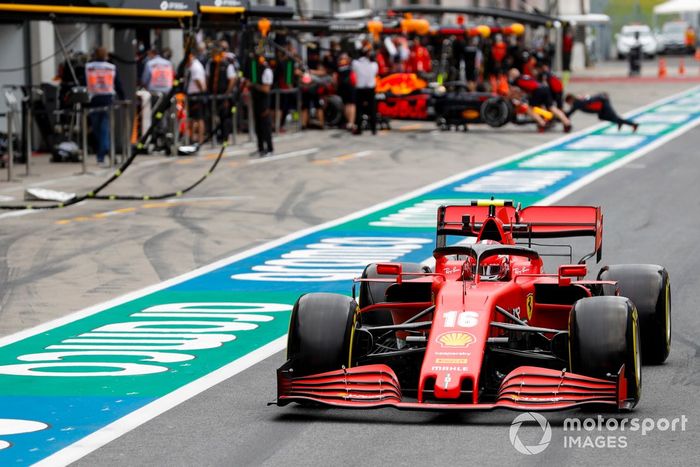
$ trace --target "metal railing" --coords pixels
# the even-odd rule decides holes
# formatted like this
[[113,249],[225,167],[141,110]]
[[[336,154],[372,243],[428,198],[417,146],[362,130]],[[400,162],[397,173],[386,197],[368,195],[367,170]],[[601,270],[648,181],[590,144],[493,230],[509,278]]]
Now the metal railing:
[[296,99],[296,109],[297,130],[298,132],[302,131],[302,123],[301,119],[302,105],[302,97],[301,90],[298,86],[297,88],[283,89],[276,88],[271,90],[271,93],[274,99],[275,104],[274,111],[274,122],[273,129],[275,133],[279,133],[281,122],[281,118],[279,117],[281,109],[281,96],[295,95]]
[[[221,129],[222,134],[226,134],[221,116],[223,115],[220,111],[222,103],[229,103],[229,111],[224,110],[231,113],[231,127],[232,143],[236,145],[236,137],[238,130],[238,103],[240,95],[237,93],[216,95],[212,94],[204,94],[186,95],[185,102],[186,113],[185,120],[185,127],[189,129],[191,120],[190,103],[202,103],[203,108],[208,108],[208,115],[203,115],[202,120],[208,121],[209,139],[212,147],[216,147],[219,143],[216,133],[216,129]],[[190,133],[188,129],[185,135],[185,144],[190,144]]]
[[[68,123],[62,123],[64,129],[76,139],[81,155],[81,174],[87,173],[87,161],[89,153],[89,115],[95,112],[108,112],[109,130],[109,165],[113,167],[130,157],[132,149],[131,139],[132,127],[132,100],[115,100],[108,106],[94,107],[84,104],[75,104],[73,108],[54,110],[50,112],[57,118],[68,117]],[[244,119],[247,119],[248,142],[255,140],[254,118],[250,93],[235,93],[220,95],[207,94],[186,96],[185,101],[186,110],[185,127],[189,129],[190,120],[189,107],[191,102],[201,102],[209,111],[209,116],[203,115],[208,122],[212,147],[219,144],[217,130],[231,139],[232,144],[237,144],[237,137]],[[20,116],[24,130],[20,146],[27,154],[25,172],[28,177],[31,173],[30,162],[32,151],[34,116],[32,105],[32,93],[25,93],[20,102],[14,94],[5,92],[9,110],[3,115],[7,122],[8,157],[7,166],[7,181],[13,180],[15,174],[14,157],[15,149],[14,142],[17,124],[16,119]],[[296,132],[302,131],[302,97],[301,88],[273,89],[269,93],[273,104],[272,128],[275,133],[280,133],[282,110],[292,112]],[[171,154],[175,154],[183,136],[187,145],[189,143],[190,131],[180,134],[180,122],[177,117],[176,98],[173,96],[165,125],[171,126],[172,136]],[[294,96],[295,101],[293,106],[283,102],[284,96]],[[22,88],[17,86],[3,86],[14,90]],[[230,117],[226,118],[222,112],[230,112]],[[117,146],[121,146],[121,151],[117,151]],[[223,124],[231,126],[224,129]],[[241,108],[245,108],[245,112],[240,112]],[[222,110],[222,105],[229,108]],[[118,134],[120,141],[117,145]]]
[[[186,128],[189,128],[190,120],[190,103],[201,102],[209,111],[209,115],[203,120],[208,120],[211,144],[214,148],[219,142],[215,131],[222,125],[220,107],[222,102],[229,102],[231,117],[231,144],[237,144],[238,131],[241,126],[244,117],[247,121],[248,142],[255,140],[254,118],[252,104],[249,92],[243,93],[236,93],[219,95],[205,94],[187,95],[185,101],[186,111]],[[270,109],[274,112],[273,119],[273,131],[278,134],[281,126],[279,115],[282,108],[282,96],[295,96],[294,117],[296,124],[296,131],[302,131],[301,113],[302,109],[302,100],[301,89],[297,87],[289,89],[272,89],[270,93],[274,108]],[[185,144],[190,144],[189,132],[185,136]],[[245,107],[245,112],[240,111],[241,107]],[[172,134],[177,135],[177,131]]]
[[88,115],[97,112],[106,112],[108,115],[109,137],[109,155],[110,167],[114,167],[117,163],[116,144],[116,112],[119,111],[121,124],[121,152],[119,162],[120,163],[129,158],[131,154],[131,100],[114,100],[108,106],[88,107],[77,105],[75,111],[79,116],[80,121],[81,149],[81,174],[87,173],[88,143]]
[[6,118],[7,130],[7,163],[6,167],[7,171],[7,181],[9,182],[13,181],[14,176],[13,172],[14,158],[14,139],[13,124],[14,116],[11,107],[6,113],[2,115]]
[[[6,119],[7,127],[7,136],[8,146],[7,181],[13,181],[14,177],[14,157],[15,119],[18,115],[21,124],[22,136],[20,150],[23,148],[26,156],[25,161],[25,177],[31,176],[31,165],[33,133],[33,121],[32,100],[34,91],[39,86],[2,85],[6,103],[8,110],[4,115]],[[22,91],[22,97],[18,101],[15,91]]]

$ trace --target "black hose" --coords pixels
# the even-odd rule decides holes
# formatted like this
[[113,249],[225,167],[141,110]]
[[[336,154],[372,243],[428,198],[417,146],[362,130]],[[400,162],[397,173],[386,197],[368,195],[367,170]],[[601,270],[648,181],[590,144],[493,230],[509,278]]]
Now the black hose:
[[159,200],[174,197],[180,197],[182,196],[196,187],[212,174],[220,161],[227,146],[227,143],[224,143],[221,148],[217,157],[207,172],[195,182],[184,189],[178,191],[156,195],[140,195],[136,196],[132,195],[96,195],[91,197],[91,199],[104,200]]
[[154,195],[141,195],[137,196],[119,195],[99,195],[99,193],[121,176],[136,157],[136,152],[134,152],[109,178],[96,188],[87,193],[73,198],[67,201],[48,205],[35,205],[31,204],[19,205],[0,205],[0,210],[42,210],[55,209],[67,207],[88,199],[105,200],[158,200],[173,197],[179,197],[192,190],[200,184],[213,173],[221,159],[228,144],[224,143],[221,148],[217,157],[207,172],[195,182],[184,189],[169,193]]

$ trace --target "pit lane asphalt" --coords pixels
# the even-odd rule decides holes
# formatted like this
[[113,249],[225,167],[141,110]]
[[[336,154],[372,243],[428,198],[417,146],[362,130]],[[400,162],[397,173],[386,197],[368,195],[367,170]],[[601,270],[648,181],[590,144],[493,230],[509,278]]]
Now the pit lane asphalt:
[[[647,463],[661,455],[664,464],[693,465],[700,413],[694,405],[700,378],[696,356],[698,323],[692,301],[698,281],[694,269],[699,191],[695,150],[700,144],[700,131],[696,129],[561,201],[565,203],[603,204],[605,216],[605,262],[658,262],[667,266],[673,280],[674,342],[669,364],[645,370],[644,398],[634,417],[689,417],[687,433],[630,434],[628,449],[563,450],[561,426],[565,417],[596,415],[577,412],[547,415],[554,428],[553,444],[540,456],[526,457],[512,450],[507,433],[515,413],[440,415],[386,410],[363,412],[265,407],[275,397],[274,371],[284,358],[281,353],[174,408],[81,460],[78,465],[310,465],[431,462],[437,465],[516,462],[539,464],[578,464]],[[2,219],[3,295],[0,334],[12,332],[174,275],[304,227],[335,218],[468,168],[549,141],[559,134],[534,135],[531,128],[515,128],[497,132],[474,127],[473,134],[420,132],[392,133],[380,138],[323,137],[290,143],[285,151],[316,144],[319,153],[267,164],[246,165],[246,158],[230,159],[242,165],[227,166],[192,196],[220,198],[159,208],[121,202],[90,203],[68,210]],[[159,187],[186,179],[175,165],[165,164],[157,169],[144,169],[120,182],[122,188]],[[672,93],[666,88],[648,87],[642,95],[633,92],[613,94],[622,112]],[[92,219],[93,215],[137,206],[138,210]],[[344,158],[346,154],[373,151],[368,157]],[[539,440],[537,430],[522,430],[523,441],[528,434]],[[578,129],[595,121],[579,117]],[[358,186],[372,186],[373,190],[358,190]],[[203,169],[206,161],[191,164]]]
[[[686,432],[609,432],[565,433],[577,435],[627,436],[627,448],[563,448],[563,420],[568,417],[597,417],[595,412],[570,411],[545,414],[553,428],[552,444],[542,454],[528,457],[515,451],[509,441],[509,427],[517,413],[443,414],[401,412],[389,409],[369,411],[265,407],[275,396],[274,370],[285,358],[280,353],[173,409],[83,459],[78,465],[383,465],[409,465],[423,463],[434,465],[643,465],[696,465],[700,412],[697,402],[700,379],[698,356],[700,323],[696,308],[698,288],[697,259],[700,249],[696,233],[700,227],[700,191],[697,149],[700,145],[700,129],[695,129],[643,157],[607,175],[562,200],[561,204],[601,204],[605,215],[604,264],[623,262],[646,262],[664,264],[671,274],[673,301],[673,348],[666,365],[644,368],[642,401],[631,417],[673,418],[687,416]],[[539,428],[528,427],[519,433],[525,443],[535,444],[543,434]]]

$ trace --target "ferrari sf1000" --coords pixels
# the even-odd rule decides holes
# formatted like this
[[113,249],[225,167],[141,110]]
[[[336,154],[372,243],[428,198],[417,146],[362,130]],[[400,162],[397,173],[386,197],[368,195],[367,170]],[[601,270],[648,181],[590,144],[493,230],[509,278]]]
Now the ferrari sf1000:
[[[641,397],[642,362],[662,364],[669,354],[671,337],[671,293],[668,273],[662,266],[642,264],[604,266],[594,280],[588,280],[586,261],[595,258],[599,263],[602,249],[602,215],[599,206],[513,206],[513,202],[488,200],[464,205],[441,206],[437,213],[437,236],[433,267],[408,263],[369,264],[359,279],[359,300],[343,295],[316,293],[300,296],[293,309],[288,337],[288,361],[277,371],[278,406],[294,402],[350,408],[396,407],[400,409],[457,410],[506,408],[525,411],[565,409],[585,405],[624,411],[633,409]],[[595,238],[595,249],[576,264],[560,264],[556,273],[545,273],[543,239],[588,236]]]

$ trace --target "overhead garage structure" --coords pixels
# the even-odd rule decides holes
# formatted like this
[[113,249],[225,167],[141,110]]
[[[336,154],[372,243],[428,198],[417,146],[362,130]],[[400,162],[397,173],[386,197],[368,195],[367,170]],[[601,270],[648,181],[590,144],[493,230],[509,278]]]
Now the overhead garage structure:
[[[246,23],[246,17],[292,18],[293,8],[272,6],[251,6],[247,0],[20,0],[12,2],[0,2],[0,42],[10,46],[0,50],[0,83],[29,85],[53,81],[59,63],[64,60],[60,45],[61,40],[70,49],[87,53],[97,45],[103,45],[114,53],[125,90],[128,94],[135,90],[137,82],[136,69],[132,58],[136,56],[138,41],[147,47],[156,42],[158,46],[171,48],[173,61],[178,64],[184,55],[184,37],[186,32],[194,32],[201,27],[233,31]],[[5,110],[5,100],[0,98],[0,116]],[[5,121],[0,117],[0,127],[5,128]]]
[[164,1],[156,0],[113,0],[101,1],[79,0],[60,0],[53,2],[24,0],[10,3],[6,2],[0,3],[0,10],[3,14],[3,20],[44,20],[113,23],[141,23],[145,22],[171,25],[179,23],[194,16],[197,10],[197,3],[193,0]]

